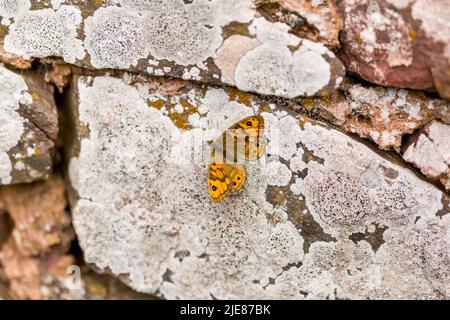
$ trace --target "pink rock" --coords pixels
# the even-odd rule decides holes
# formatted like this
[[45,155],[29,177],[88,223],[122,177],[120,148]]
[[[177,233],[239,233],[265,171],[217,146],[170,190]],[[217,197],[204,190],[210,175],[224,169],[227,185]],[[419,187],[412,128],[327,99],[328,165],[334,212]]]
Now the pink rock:
[[338,0],[338,9],[344,17],[344,29],[341,34],[341,48],[338,55],[348,71],[361,77],[368,81],[382,85],[414,89],[436,89],[443,98],[450,98],[450,75],[448,71],[450,67],[450,23],[450,1],[430,0],[406,0],[346,1]]

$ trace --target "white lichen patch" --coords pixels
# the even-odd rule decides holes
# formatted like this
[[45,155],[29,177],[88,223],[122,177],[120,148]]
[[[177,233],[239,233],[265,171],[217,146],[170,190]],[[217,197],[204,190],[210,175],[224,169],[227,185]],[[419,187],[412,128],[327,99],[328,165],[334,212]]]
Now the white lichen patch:
[[291,171],[286,165],[280,162],[276,161],[271,161],[273,162],[269,162],[266,168],[267,181],[269,185],[278,186],[284,186],[288,185],[290,181],[292,176],[292,172]]
[[126,68],[137,64],[138,59],[145,58],[150,54],[154,59],[172,61],[177,64],[185,66],[198,64],[215,55],[216,51],[222,43],[222,27],[232,21],[247,22],[254,16],[250,8],[251,1],[247,0],[230,2],[201,0],[189,3],[180,0],[163,1],[140,2],[134,1],[120,1],[120,7],[107,7],[96,10],[93,16],[86,19],[85,32],[86,36],[85,45],[92,59],[92,64],[96,67],[111,67]]
[[239,1],[239,8],[235,8],[227,1],[197,1],[187,4],[180,0],[172,0],[170,1],[157,1],[149,3],[150,8],[148,12],[145,16],[147,22],[146,29],[149,33],[149,47],[151,55],[158,59],[172,60],[181,65],[193,65],[200,63],[213,56],[222,43],[222,26],[232,21],[237,21],[248,22],[252,17],[252,13],[250,10],[250,1]]
[[86,19],[85,26],[85,46],[87,51],[91,57],[91,62],[94,67],[101,68],[109,67],[116,68],[125,68],[136,65],[139,58],[144,58],[148,55],[148,51],[146,33],[143,25],[145,20],[142,16],[135,12],[121,8],[111,7],[97,9],[93,16]]
[[11,172],[13,168],[9,156],[7,152],[12,148],[17,145],[24,131],[24,123],[25,119],[17,112],[21,104],[29,104],[32,102],[32,98],[28,91],[28,87],[23,78],[0,65],[0,184],[7,184],[11,182]]
[[419,167],[424,174],[431,177],[437,177],[449,171],[450,163],[450,126],[434,120],[426,129],[426,133],[420,134],[416,142],[410,145],[404,153],[403,157],[406,161],[414,163],[418,167]]
[[30,10],[14,16],[15,22],[9,26],[9,31],[4,40],[4,50],[27,57],[33,56],[38,57],[55,56],[62,57],[66,62],[73,63],[78,59],[82,59],[85,55],[83,45],[81,40],[77,39],[77,29],[82,21],[81,12],[77,7],[64,5],[57,10],[48,9],[38,10]]
[[[261,104],[255,100],[248,106],[232,100],[224,89],[187,89],[169,100],[175,106],[182,100],[194,106],[201,106],[201,111],[189,115],[190,128],[180,129],[171,117],[180,115],[178,108],[153,108],[148,105],[168,97],[154,90],[152,84],[127,85],[123,80],[107,77],[95,77],[91,83],[85,77],[78,80],[79,112],[81,125],[89,128],[89,136],[82,138],[79,152],[70,160],[69,177],[79,197],[73,204],[73,221],[86,261],[122,277],[136,290],[158,294],[168,299],[182,298],[219,299],[242,298],[416,298],[424,294],[428,297],[448,297],[450,289],[448,282],[449,233],[450,221],[449,215],[438,218],[435,213],[442,208],[440,191],[419,179],[406,169],[394,165],[344,134],[320,125],[302,121],[302,127],[292,114],[275,108],[262,113],[267,127],[265,134],[271,155],[246,164],[247,180],[243,191],[216,204],[209,199],[207,186],[209,143],[235,122],[260,110]],[[273,204],[267,194],[268,189],[287,188],[307,206],[297,208],[303,214],[310,214],[326,234],[332,235],[332,242],[314,241],[308,251],[304,250],[306,238],[291,220],[297,207]],[[378,225],[383,226],[382,242],[375,250],[369,240],[353,241],[351,235],[355,232],[376,232]],[[304,157],[307,150],[312,156]]]
[[[324,159],[324,166],[314,162],[308,162],[308,174],[301,187],[301,191],[306,197],[308,206],[316,218],[323,221],[327,226],[326,231],[337,236],[353,232],[357,232],[360,227],[374,223],[380,223],[392,229],[407,224],[413,224],[416,218],[433,219],[435,213],[443,207],[440,201],[442,194],[434,187],[422,181],[407,171],[393,166],[385,160],[368,152],[367,148],[361,145],[347,142],[343,134],[336,132],[331,136],[324,133],[322,129],[306,124],[310,128],[302,132],[302,142],[319,157]],[[382,174],[382,168],[388,168],[397,174],[396,178],[388,178]]]
[[[313,95],[326,86],[330,80],[330,65],[322,55],[328,51],[323,45],[299,38],[288,33],[289,26],[281,23],[272,24],[261,18],[256,18],[250,26],[249,31],[255,34],[261,44],[255,48],[247,51],[237,64],[234,75],[234,81],[240,90],[258,92],[264,94],[281,96],[290,98],[298,96],[309,96]],[[290,47],[300,46],[293,54]],[[330,56],[334,56],[330,51]]]
[[30,0],[2,0],[0,3],[0,17],[7,18],[13,18],[17,16],[31,7],[31,3]]

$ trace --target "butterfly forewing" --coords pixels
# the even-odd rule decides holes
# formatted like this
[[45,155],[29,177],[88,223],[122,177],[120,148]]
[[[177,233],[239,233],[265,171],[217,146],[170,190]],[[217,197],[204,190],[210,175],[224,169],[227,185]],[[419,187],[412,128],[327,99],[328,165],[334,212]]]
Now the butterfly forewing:
[[252,161],[257,160],[263,154],[264,150],[264,143],[263,139],[264,129],[264,119],[260,116],[256,115],[244,119],[236,124],[233,128],[238,132],[238,137],[239,143],[244,145],[244,154],[245,160]]
[[264,120],[260,115],[256,115],[243,119],[224,132],[213,144],[212,159],[217,163],[244,163],[244,161],[254,161],[261,157],[264,151]]

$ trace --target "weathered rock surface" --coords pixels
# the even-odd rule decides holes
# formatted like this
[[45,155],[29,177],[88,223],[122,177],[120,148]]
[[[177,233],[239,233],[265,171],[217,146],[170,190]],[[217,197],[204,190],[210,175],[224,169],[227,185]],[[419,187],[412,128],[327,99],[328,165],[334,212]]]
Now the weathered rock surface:
[[346,81],[339,93],[327,99],[309,98],[300,101],[300,105],[306,109],[316,109],[323,118],[337,125],[345,131],[358,134],[360,137],[372,139],[382,150],[394,149],[399,152],[402,146],[402,137],[412,133],[434,120],[438,120],[445,123],[450,124],[450,106],[448,101],[429,97],[422,92],[409,90],[378,87]]
[[13,67],[17,69],[27,69],[31,68],[33,60],[32,58],[21,57],[21,56],[14,54],[5,52],[3,46],[4,45],[0,45],[0,62],[4,63]]
[[[376,84],[415,89],[437,89],[442,98],[450,98],[449,64],[450,2],[433,0],[395,0],[339,1],[325,0],[71,1],[9,0],[0,3],[0,63],[0,113],[0,185],[0,221],[0,298],[66,299],[152,298],[125,288],[118,279],[137,291],[165,298],[369,299],[390,298],[450,299],[450,198],[433,184],[436,180],[450,191],[450,114],[447,102],[430,93],[373,86],[345,78],[344,66],[332,53],[342,44],[339,55],[349,71]],[[257,161],[246,163],[247,180],[243,191],[214,205],[208,196],[207,181],[211,143],[232,124],[250,114],[260,114],[265,118],[266,155]],[[82,254],[76,246],[69,250],[73,237],[65,190],[69,188],[71,211]],[[57,174],[50,175],[53,162],[68,165],[67,185]],[[342,132],[373,140],[382,150],[394,149],[403,159],[354,139]],[[60,113],[65,132],[58,136],[58,117],[52,89],[56,87]],[[67,156],[53,155],[56,138]],[[325,120],[342,131],[304,116]]]
[[[4,186],[0,188],[0,197],[5,205],[5,210],[10,218],[12,223],[6,223],[11,229],[6,234],[7,238],[0,246],[0,276],[9,283],[9,292],[12,297],[20,299],[34,299],[70,297],[70,292],[65,287],[65,293],[61,292],[65,286],[65,280],[68,275],[66,271],[68,266],[74,264],[74,257],[67,253],[74,235],[70,225],[70,217],[66,210],[67,202],[64,185],[61,178],[57,176],[52,176],[47,181],[11,186]],[[57,295],[57,291],[62,295]]]
[[1,253],[2,254],[1,261],[3,265],[3,269],[4,276],[9,283],[8,291],[11,297],[15,299],[67,299],[78,297],[72,294],[65,284],[67,276],[66,268],[74,263],[73,257],[59,252],[51,252],[46,254],[41,257],[34,257],[23,255],[18,248],[16,243],[11,236],[3,247]]
[[369,81],[379,84],[403,88],[420,89],[427,89],[436,88],[443,98],[450,99],[450,33],[450,0],[380,0],[348,1],[338,0],[338,7],[344,19],[344,27],[340,37],[342,48],[338,55],[348,71],[356,74]]
[[51,87],[45,83],[43,77],[37,74],[26,72],[16,73],[0,65],[0,185],[29,182],[46,178],[52,169],[52,156],[58,131],[58,117]]
[[[368,138],[377,144],[380,149],[385,150],[393,149],[407,161],[412,163],[420,169],[423,174],[433,180],[439,181],[449,191],[448,163],[445,149],[450,143],[450,137],[446,129],[450,123],[450,114],[449,101],[433,98],[419,91],[379,87],[353,82],[347,79],[337,93],[328,98],[304,98],[287,104],[293,110],[310,112],[338,126],[344,131],[354,133],[363,138]],[[436,146],[422,134],[429,132],[430,123],[436,124],[432,128],[440,128],[436,138],[439,142]]]
[[[408,298],[430,298],[448,299],[450,295],[450,218],[446,196],[434,186],[418,178],[407,169],[392,163],[342,133],[283,109],[268,101],[232,89],[204,87],[173,81],[145,82],[104,76],[75,78],[71,87],[71,109],[76,131],[69,157],[69,172],[73,221],[86,261],[121,278],[134,289],[168,298]],[[267,156],[246,165],[248,179],[243,192],[213,205],[207,191],[207,167],[211,141],[236,121],[258,112],[266,119]]]
[[450,125],[441,123],[437,121],[433,121],[422,129],[421,131],[411,138],[411,140],[405,148],[403,158],[407,161],[412,163],[419,168],[424,175],[438,180],[444,185],[447,190],[450,190]]
[[148,299],[153,297],[137,293],[127,287],[114,277],[107,275],[100,275],[91,270],[68,251],[74,236],[70,223],[70,213],[66,211],[67,201],[64,184],[61,177],[53,174],[48,180],[31,184],[26,184],[0,187],[0,220],[0,298],[11,299]]
[[306,38],[323,44],[332,48],[339,47],[339,33],[344,25],[341,17],[338,13],[334,1],[330,0],[323,0],[319,1],[309,0],[254,0],[258,11],[269,20],[275,22],[283,22],[291,27],[290,32],[295,34],[302,38]]
[[70,223],[70,219],[67,212],[65,211],[67,204],[64,185],[62,179],[57,176],[53,176],[45,181],[32,184],[25,184],[10,186],[3,186],[0,190],[0,196],[5,204],[6,211],[12,219],[14,226],[12,233],[13,238],[15,239],[20,252],[27,256],[37,255],[41,252],[48,251],[52,246],[59,245],[67,246],[72,239],[71,233],[66,230]]
[[[204,81],[212,83],[233,85],[243,90],[286,97],[326,95],[338,88],[345,72],[343,66],[333,53],[322,44],[303,39],[289,32],[291,28],[288,24],[280,22],[270,22],[260,15],[251,0],[215,1],[200,0],[195,2],[178,0],[162,1],[130,1],[114,0],[107,3],[90,1],[67,5],[57,1],[14,0],[0,6],[1,29],[0,34],[5,52],[25,57],[61,57],[66,62],[89,68],[111,68],[145,72],[151,75],[167,75],[185,79]],[[336,45],[335,35],[328,34],[339,31],[317,21],[318,17],[310,13],[304,16],[314,21],[320,38],[331,39],[331,44]],[[314,10],[322,14],[336,18],[332,4]],[[297,6],[292,10],[299,10],[303,8]]]

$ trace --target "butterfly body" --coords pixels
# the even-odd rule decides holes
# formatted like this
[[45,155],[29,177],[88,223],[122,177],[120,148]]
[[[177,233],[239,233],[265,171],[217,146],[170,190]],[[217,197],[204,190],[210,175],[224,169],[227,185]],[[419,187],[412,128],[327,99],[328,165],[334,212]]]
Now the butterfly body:
[[209,193],[213,202],[218,202],[224,199],[228,195],[239,192],[243,187],[246,180],[246,172],[243,163],[246,161],[258,159],[262,154],[264,150],[263,130],[264,128],[264,119],[258,115],[254,115],[241,120],[230,128],[217,139],[214,144],[211,156],[212,162],[209,166],[209,176],[208,181]]

